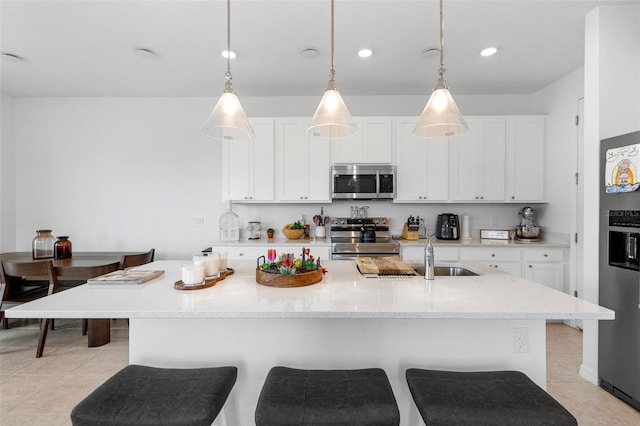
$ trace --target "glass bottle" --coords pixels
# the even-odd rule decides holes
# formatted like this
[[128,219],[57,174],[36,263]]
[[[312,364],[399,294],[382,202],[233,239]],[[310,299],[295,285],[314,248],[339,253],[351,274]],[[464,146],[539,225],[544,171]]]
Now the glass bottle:
[[45,259],[54,257],[54,245],[56,241],[55,237],[51,235],[52,230],[48,230],[36,230],[37,235],[32,242],[32,255],[33,259]]
[[231,206],[231,201],[228,199],[226,212],[221,215],[219,223],[220,229],[220,241],[239,241],[239,219],[238,215],[233,212]]
[[67,259],[72,257],[72,246],[71,241],[68,240],[69,236],[58,236],[58,240],[54,243],[54,255],[55,259]]

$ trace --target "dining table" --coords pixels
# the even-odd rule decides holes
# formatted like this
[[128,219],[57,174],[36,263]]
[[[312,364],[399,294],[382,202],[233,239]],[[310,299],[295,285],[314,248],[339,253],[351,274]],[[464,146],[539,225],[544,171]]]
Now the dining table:
[[[124,252],[110,251],[108,252],[73,252],[71,258],[63,259],[50,258],[53,262],[55,271],[62,289],[85,283],[88,279],[108,273],[119,269],[121,259],[123,255],[140,253],[138,252]],[[94,347],[102,346],[110,342],[110,319],[88,319],[87,327],[88,347]],[[30,262],[34,260],[31,252],[6,252],[0,254],[0,262]],[[5,288],[4,294],[8,294],[9,289]],[[5,284],[9,286],[10,282]]]

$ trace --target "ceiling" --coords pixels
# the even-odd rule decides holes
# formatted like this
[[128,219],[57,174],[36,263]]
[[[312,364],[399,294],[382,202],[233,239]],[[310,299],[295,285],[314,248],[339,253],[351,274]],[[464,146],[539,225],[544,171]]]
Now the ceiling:
[[[12,53],[25,58],[22,62],[0,61],[0,90],[12,96],[216,96],[223,91],[226,61],[220,54],[226,47],[226,1],[149,0],[61,1],[2,0],[0,4],[0,46],[3,53]],[[581,66],[584,59],[584,18],[588,12],[599,5],[639,4],[640,0],[628,1],[601,1],[445,0],[444,5],[446,78],[454,94],[521,94],[534,92]],[[424,57],[423,50],[438,46],[439,34],[438,2],[434,0],[355,0],[335,0],[335,64],[337,85],[343,95],[420,95],[430,92],[437,77],[439,56]],[[233,81],[238,96],[320,95],[327,85],[330,60],[330,4],[329,0],[266,1],[232,0],[231,5],[231,46],[239,55],[232,63]],[[486,58],[479,56],[480,49],[490,45],[500,48],[496,55]],[[360,47],[373,47],[374,55],[365,60],[355,54]],[[157,55],[150,58],[136,55],[135,48],[151,49]],[[315,48],[319,54],[311,60],[302,56],[301,50]]]

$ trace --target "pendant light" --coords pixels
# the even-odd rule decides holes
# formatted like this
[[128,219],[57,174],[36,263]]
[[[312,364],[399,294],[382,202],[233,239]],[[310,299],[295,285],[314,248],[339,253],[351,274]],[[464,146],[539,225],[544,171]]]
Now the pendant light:
[[328,86],[313,117],[307,133],[313,136],[317,136],[329,138],[339,138],[353,135],[358,131],[347,108],[335,84],[334,53],[334,0],[331,0],[331,63]]
[[[224,91],[208,118],[203,128],[203,132],[209,136],[219,140],[246,140],[253,139],[255,135],[254,131],[248,120],[246,115],[232,86],[232,77],[230,63],[231,55],[227,54],[227,70],[225,76],[226,81]],[[227,0],[227,52],[231,52],[230,45],[230,0]]]
[[443,34],[443,0],[440,0],[440,61],[439,76],[430,98],[416,124],[414,130],[414,134],[421,137],[445,137],[460,134],[468,129],[467,125],[454,100],[449,91],[444,78],[445,69],[444,65]]

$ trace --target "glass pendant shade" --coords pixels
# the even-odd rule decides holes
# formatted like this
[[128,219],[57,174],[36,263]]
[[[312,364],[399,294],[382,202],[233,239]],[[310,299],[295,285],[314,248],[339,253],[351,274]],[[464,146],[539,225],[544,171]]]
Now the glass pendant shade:
[[309,135],[328,138],[339,138],[353,135],[357,132],[357,128],[339,92],[335,86],[335,82],[331,80],[312,119],[310,126],[307,130]]
[[357,132],[357,128],[335,84],[334,51],[334,0],[331,0],[331,43],[330,56],[331,60],[328,86],[324,93],[320,103],[315,112],[310,125],[307,131],[308,135],[327,138],[340,138],[353,135]]
[[[250,140],[255,137],[255,133],[241,105],[232,85],[232,77],[230,61],[232,55],[227,55],[227,70],[225,76],[226,81],[225,86],[225,90],[210,114],[204,125],[202,130],[206,135],[219,140]],[[226,52],[231,52],[230,13],[230,0],[227,0],[227,47]]]
[[468,127],[454,100],[449,91],[444,84],[444,80],[439,80],[432,93],[430,98],[417,122],[413,133],[421,137],[445,137],[457,135],[466,131]]
[[440,0],[439,4],[440,8],[440,61],[439,76],[430,98],[419,118],[414,129],[414,134],[420,137],[432,138],[447,137],[457,135],[466,131],[468,127],[463,117],[446,85],[444,77],[445,72],[444,61],[443,6],[443,0]]
[[219,140],[246,140],[253,139],[255,135],[254,131],[240,103],[238,98],[232,89],[227,88],[218,101],[205,123],[203,130],[204,134]]

